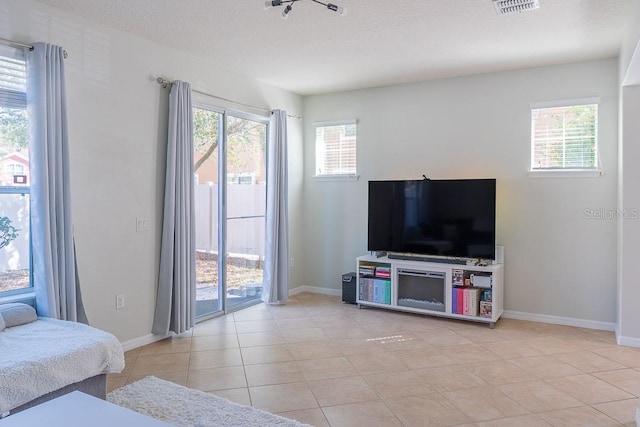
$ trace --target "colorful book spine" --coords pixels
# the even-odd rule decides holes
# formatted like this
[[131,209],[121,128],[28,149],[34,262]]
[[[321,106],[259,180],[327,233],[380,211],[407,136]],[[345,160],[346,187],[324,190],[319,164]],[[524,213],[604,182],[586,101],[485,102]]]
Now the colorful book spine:
[[469,302],[470,293],[468,288],[463,289],[463,307],[462,314],[464,315],[468,315],[469,313]]
[[363,301],[368,301],[369,299],[369,282],[371,279],[364,278],[360,278],[359,287],[359,299]]
[[390,304],[390,300],[391,290],[390,280],[384,279],[375,279],[374,290],[374,302],[382,304]]
[[458,296],[457,288],[453,288],[452,293],[452,303],[451,312],[453,313],[457,313],[458,305],[458,300],[457,296]]
[[373,302],[378,303],[380,303],[380,284],[378,280],[374,280],[374,287],[373,298]]
[[481,289],[477,288],[472,288],[467,290],[469,295],[468,300],[468,315],[473,316],[477,316],[478,314],[479,303],[480,299],[480,295]]
[[458,300],[458,304],[456,313],[459,314],[463,314],[463,307],[464,297],[463,299],[464,293],[464,288],[457,288]]
[[390,280],[386,280],[385,283],[384,302],[386,304],[391,304],[391,284]]

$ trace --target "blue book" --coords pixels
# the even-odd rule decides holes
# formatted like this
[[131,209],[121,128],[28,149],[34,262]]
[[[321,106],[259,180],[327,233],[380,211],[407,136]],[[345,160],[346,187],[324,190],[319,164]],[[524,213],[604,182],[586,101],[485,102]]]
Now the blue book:
[[457,310],[458,306],[457,289],[455,288],[453,288],[452,295],[452,306],[451,311],[452,313],[456,313],[459,311]]

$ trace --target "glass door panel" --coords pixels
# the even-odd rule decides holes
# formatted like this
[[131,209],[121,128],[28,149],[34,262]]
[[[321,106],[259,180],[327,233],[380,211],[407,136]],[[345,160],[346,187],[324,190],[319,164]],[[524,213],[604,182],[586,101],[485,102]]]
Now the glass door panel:
[[196,318],[203,318],[214,314],[223,310],[223,292],[220,278],[218,241],[219,171],[218,163],[222,114],[217,112],[198,108],[193,108],[194,130],[194,176],[196,256]]
[[227,206],[226,243],[226,307],[231,310],[260,301],[262,290],[265,246],[266,206],[266,147],[267,127],[266,123],[228,115],[227,120],[226,169],[226,202]]

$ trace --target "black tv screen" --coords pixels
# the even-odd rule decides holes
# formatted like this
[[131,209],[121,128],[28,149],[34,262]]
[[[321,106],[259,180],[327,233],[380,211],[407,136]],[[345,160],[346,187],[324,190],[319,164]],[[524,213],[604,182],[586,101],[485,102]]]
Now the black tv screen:
[[451,257],[491,259],[495,259],[496,185],[496,179],[457,179],[453,180],[417,180],[369,181],[368,224],[368,250]]

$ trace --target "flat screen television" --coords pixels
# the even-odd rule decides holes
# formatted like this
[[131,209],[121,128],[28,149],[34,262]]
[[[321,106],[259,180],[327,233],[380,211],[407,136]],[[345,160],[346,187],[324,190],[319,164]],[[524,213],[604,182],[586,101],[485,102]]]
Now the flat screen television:
[[369,181],[368,208],[368,250],[394,253],[455,258],[476,258],[490,260],[495,259],[496,179],[471,179],[429,180],[418,180]]

